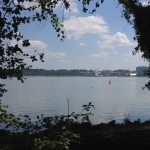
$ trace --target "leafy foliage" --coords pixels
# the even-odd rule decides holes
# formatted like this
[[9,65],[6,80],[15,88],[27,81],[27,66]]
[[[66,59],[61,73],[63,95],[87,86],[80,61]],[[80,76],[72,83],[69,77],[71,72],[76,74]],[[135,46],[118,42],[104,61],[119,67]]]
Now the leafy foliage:
[[[59,38],[62,40],[66,37],[65,36],[63,29],[63,25],[59,22],[59,19],[57,15],[53,11],[59,2],[63,2],[62,3],[67,10],[70,4],[66,1],[56,0],[52,1],[46,0],[33,0],[35,1],[29,0],[1,0],[0,3],[0,79],[4,79],[11,78],[15,77],[22,82],[24,81],[22,70],[25,68],[31,68],[31,66],[27,64],[25,60],[29,59],[33,62],[38,60],[39,59],[43,62],[44,53],[40,53],[39,54],[37,50],[35,50],[34,54],[29,54],[23,51],[23,48],[26,47],[26,48],[30,46],[30,40],[25,38],[23,34],[20,29],[20,26],[24,24],[28,24],[32,22],[40,22],[50,20],[52,25],[57,33]],[[3,107],[1,103],[0,104],[0,120],[4,120],[13,119],[14,116],[8,115],[5,110],[5,112],[3,112],[5,108]],[[8,91],[4,88],[5,84],[0,84],[0,96],[1,98],[6,91]],[[29,6],[26,6],[25,3],[29,3]],[[8,124],[8,126],[10,125],[12,124]],[[31,4],[34,3],[33,5]]]
[[[0,2],[0,77],[1,79],[5,79],[15,77],[22,82],[23,82],[24,77],[23,79],[22,69],[27,68],[31,68],[31,66],[26,63],[25,59],[27,58],[31,60],[33,62],[38,60],[39,58],[42,62],[43,60],[44,55],[43,53],[39,53],[35,49],[35,53],[30,55],[30,54],[24,52],[23,49],[25,47],[29,47],[30,45],[30,40],[25,38],[20,29],[20,26],[24,24],[28,24],[32,22],[40,22],[50,20],[52,25],[57,33],[59,38],[62,40],[65,38],[65,34],[63,30],[63,25],[59,22],[59,18],[58,17],[54,12],[54,10],[58,3],[61,2],[67,10],[69,8],[69,4],[67,1],[59,0],[50,1],[48,0],[33,0],[35,1],[29,0],[3,0],[1,1]],[[2,96],[6,91],[3,84],[0,84],[0,96]],[[26,6],[25,3],[29,3],[29,6]]]
[[5,109],[1,108],[0,109],[0,125],[3,125],[7,129],[14,133],[19,132],[21,132],[28,135],[42,132],[46,133],[46,134],[38,136],[39,135],[35,136],[34,142],[34,146],[36,150],[69,150],[71,142],[72,143],[79,143],[80,136],[76,133],[74,126],[77,125],[87,122],[91,123],[89,118],[91,114],[91,108],[95,108],[94,107],[90,101],[89,104],[81,106],[84,107],[80,113],[81,114],[72,113],[68,116],[63,116],[45,117],[44,117],[43,113],[41,116],[37,116],[37,121],[33,122],[30,117],[31,116],[25,115],[21,115],[18,117],[16,117],[12,114],[8,114]]
[[49,135],[49,137],[45,137],[41,139],[42,138],[35,139],[35,149],[38,150],[69,150],[69,147],[71,143],[75,143],[78,142],[79,138],[79,135],[77,134],[72,133],[74,132],[68,131],[67,130],[65,131],[57,132],[53,134]]
[[90,101],[89,104],[81,106],[83,107],[83,108],[80,114],[71,113],[71,115],[67,116],[63,116],[47,117],[43,118],[43,121],[41,122],[43,127],[51,133],[47,137],[35,139],[35,149],[38,150],[48,150],[46,149],[53,150],[69,150],[70,144],[73,143],[78,143],[79,141],[79,135],[75,133],[74,134],[75,130],[72,131],[74,124],[78,123],[78,124],[86,122],[90,122],[89,115],[90,117],[91,113],[90,111],[93,106],[94,109],[94,106]]
[[[105,1],[103,0],[95,0],[97,1],[89,0],[77,0],[82,3],[82,8],[83,12],[87,13],[88,11],[91,15],[92,14],[95,12],[96,12],[97,8],[101,7],[99,6]],[[94,7],[89,7],[89,6],[93,6]]]
[[[135,54],[140,51],[142,52],[142,57],[148,61],[149,63],[150,61],[150,27],[149,29],[150,25],[150,5],[144,6],[142,4],[139,0],[118,0],[120,4],[122,4],[124,8],[123,13],[123,14],[126,19],[133,27],[135,31],[135,35],[134,40],[137,40],[137,46],[135,47],[135,51],[133,51],[133,54]],[[150,80],[145,86],[149,89],[150,89]],[[149,68],[147,72],[148,77],[150,77],[150,65]]]

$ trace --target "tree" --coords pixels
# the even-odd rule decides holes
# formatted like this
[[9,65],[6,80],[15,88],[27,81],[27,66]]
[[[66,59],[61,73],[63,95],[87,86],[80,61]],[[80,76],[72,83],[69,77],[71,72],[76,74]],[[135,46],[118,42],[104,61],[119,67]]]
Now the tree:
[[[36,21],[41,22],[44,20],[50,20],[52,25],[55,29],[58,34],[58,36],[62,40],[65,38],[63,29],[63,25],[59,23],[57,15],[53,12],[53,11],[60,0],[56,0],[52,1],[48,0],[35,0],[36,5],[32,5],[28,7],[24,6],[24,2],[32,3],[34,1],[30,0],[1,0],[0,3],[0,77],[1,79],[5,79],[15,77],[23,82],[23,75],[21,70],[25,68],[29,68],[32,66],[30,66],[24,61],[26,57],[32,60],[32,62],[37,61],[38,57],[42,62],[44,54],[42,53],[38,53],[35,49],[35,53],[32,55],[26,54],[22,49],[23,47],[27,47],[31,44],[30,43],[29,39],[25,39],[19,28],[21,24],[28,24]],[[4,86],[3,84],[0,84],[0,96],[2,96],[5,91]],[[70,4],[66,1],[61,1],[66,9],[68,9],[69,5]],[[15,44],[12,44],[12,40]]]
[[[22,34],[20,30],[20,26],[23,24],[28,24],[32,22],[41,22],[45,20],[50,20],[52,25],[58,34],[57,34],[60,39],[62,40],[65,38],[63,29],[63,25],[59,22],[58,16],[53,11],[58,3],[59,2],[61,1],[64,6],[65,9],[68,9],[69,5],[70,4],[66,1],[56,0],[52,1],[48,0],[34,0],[35,5],[30,5],[27,8],[24,4],[26,1],[30,4],[32,4],[33,0],[1,0],[0,3],[0,79],[4,79],[11,78],[15,77],[22,82],[24,81],[22,70],[26,68],[31,68],[31,66],[26,63],[25,59],[27,58],[31,60],[33,62],[38,60],[39,58],[42,62],[43,60],[44,53],[39,53],[36,49],[33,55],[28,54],[23,51],[23,47],[27,47],[30,46],[30,41],[29,39],[25,39],[23,34]],[[2,105],[1,100],[0,98],[0,123],[5,122],[9,120],[14,120],[14,116],[7,113],[5,109],[6,107]],[[7,91],[4,87],[5,85],[0,83],[0,96],[1,98],[6,91]]]
[[[137,42],[137,47],[136,45],[134,52],[133,50],[133,55],[135,55],[138,51],[142,52],[142,57],[149,62],[150,62],[150,18],[150,1],[148,1],[148,5],[147,6],[143,6],[141,2],[138,0],[118,0],[119,3],[123,5],[123,14],[128,23],[132,25],[135,31],[135,35],[134,40],[138,41]],[[150,78],[150,64],[146,73],[149,78]],[[147,87],[150,91],[150,79],[149,82],[144,86]]]

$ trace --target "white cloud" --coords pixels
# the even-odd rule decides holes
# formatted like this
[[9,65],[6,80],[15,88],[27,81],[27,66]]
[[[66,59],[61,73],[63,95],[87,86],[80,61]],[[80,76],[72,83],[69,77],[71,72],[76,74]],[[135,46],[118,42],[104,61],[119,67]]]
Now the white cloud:
[[105,51],[101,51],[101,52],[93,54],[90,56],[94,59],[108,59],[110,54],[109,53]]
[[99,47],[104,49],[109,48],[119,47],[124,46],[133,46],[134,44],[134,43],[130,41],[126,35],[126,34],[119,32],[117,32],[117,33],[113,35],[110,35],[106,34],[108,35],[103,35],[103,36],[100,42],[98,42]]
[[124,61],[127,62],[141,62],[142,58],[142,53],[140,52],[135,55],[132,54],[132,52],[130,52],[124,55]]
[[149,66],[149,65],[148,61],[147,61],[142,58],[142,54],[143,53],[139,52],[135,55],[131,54],[133,53],[131,52],[128,53],[123,56],[123,59],[124,63],[128,64],[130,66],[128,67],[133,66],[134,66],[134,67],[143,65],[144,66]]
[[69,61],[64,59],[60,59],[59,61],[65,64],[69,64],[71,62]]
[[86,44],[82,42],[81,42],[78,44],[82,47]]
[[33,1],[33,2],[24,1],[23,5],[25,8],[34,7],[32,6],[38,7],[38,3]]
[[69,18],[71,16],[78,15],[79,13],[77,2],[73,1],[74,0],[70,0],[68,1],[70,5],[68,9],[65,9],[65,7],[62,1],[59,1],[54,10],[56,13],[57,15],[58,13],[58,17],[60,14],[60,18],[63,20]]
[[66,54],[62,52],[58,52],[57,50],[57,52],[55,51],[46,50],[42,51],[44,54],[44,61],[42,64],[40,61],[32,63],[34,69],[35,68],[39,68],[52,69],[54,65],[56,69],[58,66],[58,69],[61,69],[59,68],[62,64],[62,66],[65,66],[70,63],[67,59],[66,56]]
[[67,20],[64,22],[65,30],[66,28],[67,37],[70,39],[78,39],[87,34],[96,34],[100,35],[106,33],[110,32],[109,31],[108,27],[106,23],[102,17],[98,16],[89,16],[87,17],[71,17]]
[[[26,1],[25,0],[22,4],[23,7],[24,5],[24,9],[25,8],[33,7],[34,6],[38,8],[38,2],[34,0],[32,2]],[[18,4],[18,1],[16,0],[13,1],[15,2],[13,3]]]
[[36,40],[30,40],[30,44],[32,44],[28,47],[36,49],[43,49],[47,48],[47,44],[43,43],[42,41]]
[[10,44],[13,45],[17,44],[21,47],[24,52],[30,54],[30,55],[34,54],[34,51],[37,50],[37,52],[44,53],[44,59],[53,59],[51,58],[56,59],[64,59],[66,56],[66,54],[61,52],[57,52],[48,50],[48,48],[47,44],[44,43],[44,42],[37,40],[30,40],[30,46],[28,47],[22,47],[22,43],[21,40],[18,44],[16,41],[14,41]]
[[43,53],[44,53],[45,58],[48,59],[54,58],[57,59],[61,59],[66,57],[66,54],[61,52],[57,52],[48,50],[48,48],[47,44],[46,44],[41,41],[34,40],[30,40],[30,45],[31,43],[30,49],[33,50],[37,49],[38,52]]
[[57,52],[48,50],[48,48],[47,44],[46,44],[41,41],[34,40],[30,40],[30,42],[31,46],[28,47],[32,50],[38,49],[37,50],[38,52],[43,53],[44,53],[45,58],[52,59],[50,58],[61,59],[66,57],[66,54],[61,52]]
[[61,52],[55,52],[46,50],[45,52],[45,56],[48,58],[51,58],[62,59],[66,57],[66,54]]
[[21,40],[18,42],[14,40],[11,42],[11,46],[12,45],[18,44],[21,48],[26,49],[35,49],[33,50],[38,49],[46,49],[48,47],[47,44],[44,43],[44,42],[37,40],[29,40],[30,46],[28,47],[21,47],[22,45],[22,40]]

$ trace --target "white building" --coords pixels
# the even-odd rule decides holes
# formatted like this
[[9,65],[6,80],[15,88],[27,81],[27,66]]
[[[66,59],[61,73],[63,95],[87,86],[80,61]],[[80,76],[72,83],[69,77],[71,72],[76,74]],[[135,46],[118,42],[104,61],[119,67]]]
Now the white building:
[[130,76],[136,76],[136,73],[130,73]]
[[97,68],[95,71],[95,77],[98,77],[99,75],[99,70]]

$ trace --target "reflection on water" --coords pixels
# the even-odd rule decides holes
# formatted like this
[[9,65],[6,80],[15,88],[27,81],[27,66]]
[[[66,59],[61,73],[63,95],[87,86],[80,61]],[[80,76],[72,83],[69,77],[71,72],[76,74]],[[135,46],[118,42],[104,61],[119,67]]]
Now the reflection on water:
[[17,115],[22,114],[29,114],[33,118],[38,115],[43,114],[52,116],[56,115],[65,114],[67,115],[67,98],[70,98],[70,112],[80,112],[83,104],[87,104],[88,102],[92,102],[96,109],[91,111],[95,114],[92,118],[93,123],[107,122],[113,120],[121,121],[125,118],[125,114],[129,114],[130,120],[136,120],[139,118],[143,121],[150,118],[150,93],[147,89],[143,90],[141,89],[148,80],[147,78],[133,77],[28,77],[24,84],[19,82],[14,79],[5,81],[6,87],[9,91],[4,95],[3,99],[3,103],[9,106],[8,111]]

